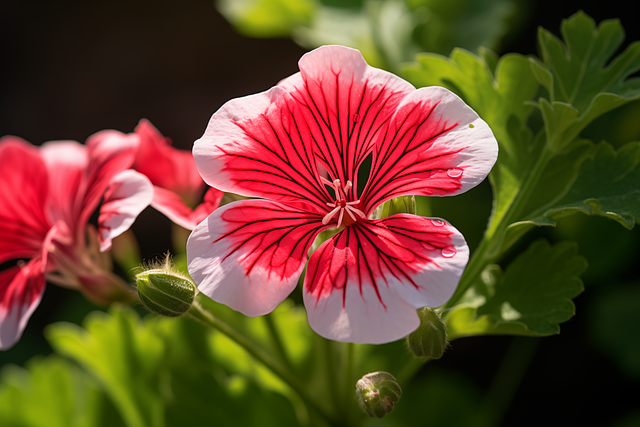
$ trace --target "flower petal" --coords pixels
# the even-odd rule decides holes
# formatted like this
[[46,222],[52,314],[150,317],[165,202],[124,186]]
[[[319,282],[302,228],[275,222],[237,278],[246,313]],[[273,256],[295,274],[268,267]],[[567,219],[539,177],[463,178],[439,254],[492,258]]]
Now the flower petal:
[[129,229],[137,217],[151,202],[154,196],[154,188],[145,175],[132,170],[125,170],[114,177],[109,183],[109,187],[105,193],[98,220],[100,239],[100,250],[105,251],[111,248],[111,240]]
[[81,207],[82,197],[86,188],[85,173],[89,161],[86,146],[74,141],[51,141],[42,145],[40,151],[42,158],[46,164],[49,175],[49,199],[48,208],[53,222],[62,221],[68,225],[71,229],[75,229]]
[[80,224],[85,224],[88,219],[95,209],[110,183],[111,179],[121,172],[132,166],[139,143],[139,137],[134,134],[125,134],[115,131],[106,130],[97,133],[89,137],[86,143],[88,150],[89,162],[88,166],[86,191],[82,205],[82,215],[79,220]]
[[387,200],[404,195],[444,196],[459,194],[477,185],[487,176],[497,159],[498,149],[497,142],[490,128],[477,114],[452,92],[440,87],[428,87],[416,90],[404,99],[385,130],[381,132],[377,140],[369,180],[361,197],[363,210],[368,216],[376,206]]
[[169,138],[165,138],[148,120],[142,119],[136,127],[134,133],[140,137],[140,143],[134,164],[132,168],[147,176],[154,186],[163,188],[178,194],[181,198],[189,203],[196,203],[201,195],[204,183],[195,166],[195,162],[191,151],[186,151],[173,148]]
[[7,349],[13,346],[19,339],[30,317],[39,304],[45,288],[45,283],[42,260],[37,257],[24,266],[15,266],[0,272],[0,349]]
[[126,135],[116,131],[101,131],[88,138],[86,146],[70,141],[63,142],[55,141],[43,144],[41,152],[49,171],[51,206],[54,221],[62,220],[72,228],[76,234],[81,233],[89,217],[95,210],[111,179],[120,172],[132,166],[139,139],[136,135]]
[[348,342],[377,344],[397,340],[412,332],[420,324],[415,309],[425,306],[437,307],[445,303],[453,295],[468,260],[468,248],[462,235],[454,228],[444,221],[405,214],[399,214],[380,220],[355,223],[319,247],[310,258],[305,279],[303,295],[310,325],[319,334],[329,339]]
[[307,251],[320,231],[326,227],[321,224],[322,215],[307,213],[278,203],[262,200],[245,200],[228,204],[216,210],[194,229],[187,243],[187,255],[189,272],[201,291],[211,298],[249,316],[259,316],[270,312],[294,290],[307,258]]
[[0,264],[12,259],[25,258],[31,258],[38,254],[44,239],[52,225],[46,211],[48,185],[48,178],[46,168],[40,156],[38,149],[18,137],[4,137],[0,142],[0,224]]
[[275,87],[266,92],[229,101],[214,113],[203,136],[194,143],[193,154],[200,174],[208,184],[223,191],[253,197],[261,197],[283,202],[298,204],[303,203],[309,209],[319,212],[327,212],[326,203],[333,201],[319,179],[309,127],[311,124],[295,118],[301,116],[299,104],[281,87]]
[[357,188],[357,169],[373,147],[374,137],[393,114],[400,101],[409,93],[416,90],[410,83],[390,73],[369,66],[358,50],[340,46],[324,46],[304,55],[299,62],[300,72],[281,82],[279,86],[285,88],[301,104],[301,116],[295,117],[298,122],[303,120],[309,123],[310,132],[316,144],[316,152],[319,160],[328,171],[333,179],[340,179],[343,184],[350,180],[353,184],[351,198],[355,199],[354,195]]
[[172,221],[178,225],[187,229],[192,230],[219,206],[221,200],[224,193],[212,187],[211,186],[205,194],[203,203],[198,206],[194,209],[189,208],[183,201],[178,194],[166,189],[156,186],[154,189],[154,196],[151,205],[156,209],[168,217]]

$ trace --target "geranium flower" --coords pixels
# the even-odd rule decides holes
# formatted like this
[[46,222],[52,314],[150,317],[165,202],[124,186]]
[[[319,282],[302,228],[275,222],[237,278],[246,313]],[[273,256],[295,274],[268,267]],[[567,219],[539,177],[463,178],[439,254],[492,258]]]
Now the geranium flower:
[[[148,179],[141,174],[127,169],[132,165],[138,144],[138,137],[113,131],[104,131],[91,136],[85,145],[69,141],[48,142],[37,148],[17,137],[4,137],[0,142],[0,264],[17,259],[17,264],[0,272],[0,348],[10,348],[20,337],[29,318],[41,300],[45,286],[45,281],[69,288],[78,289],[93,301],[104,304],[116,300],[133,299],[127,284],[110,271],[110,259],[100,252],[110,248],[112,238],[128,229],[136,217],[151,201],[153,189]],[[103,198],[98,220],[98,231],[87,222]]]
[[147,120],[143,118],[135,129],[135,133],[140,139],[140,144],[133,168],[148,177],[154,187],[154,195],[151,205],[181,227],[191,230],[219,206],[224,193],[214,188],[209,188],[204,195],[204,201],[198,204],[204,190],[205,184],[198,172],[191,152],[172,148],[170,139],[165,137]]
[[[497,158],[497,143],[487,124],[457,96],[440,86],[417,89],[397,76],[368,66],[358,51],[340,46],[323,46],[303,56],[299,63],[300,71],[266,92],[229,101],[213,115],[202,138],[194,142],[194,158],[204,181],[218,189],[260,199],[240,201],[221,207],[195,228],[186,245],[190,272],[202,293],[247,315],[254,316],[270,313],[295,287],[307,259],[307,251],[320,231],[334,227],[340,231],[325,242],[310,256],[303,286],[304,301],[312,329],[328,339],[360,343],[383,343],[398,339],[418,328],[417,307],[442,305],[452,296],[468,260],[468,248],[462,235],[444,220],[400,213],[380,220],[370,218],[376,207],[386,201],[404,195],[441,196],[460,194],[484,180]],[[361,192],[357,180],[359,166],[371,154],[371,172]]]

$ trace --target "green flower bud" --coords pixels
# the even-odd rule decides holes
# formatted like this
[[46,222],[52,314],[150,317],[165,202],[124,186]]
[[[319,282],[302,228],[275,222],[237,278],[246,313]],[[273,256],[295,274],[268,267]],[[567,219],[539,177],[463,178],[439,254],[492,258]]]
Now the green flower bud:
[[196,287],[192,280],[177,272],[172,271],[169,269],[152,269],[136,275],[139,300],[151,311],[167,317],[177,317],[187,312],[190,308],[194,300],[196,293]]
[[372,417],[382,418],[388,413],[392,411],[394,404],[398,402],[401,396],[402,392],[400,387],[393,375],[382,371],[368,374],[361,378],[356,385],[356,398],[362,410]]
[[377,207],[372,214],[372,219],[378,219],[385,218],[392,215],[401,213],[416,214],[417,208],[415,196],[403,196],[391,199]]
[[418,314],[420,318],[420,326],[412,333],[407,338],[407,343],[409,348],[413,354],[419,357],[427,357],[431,359],[440,359],[448,346],[446,327],[440,318],[439,314],[427,306],[418,310]]

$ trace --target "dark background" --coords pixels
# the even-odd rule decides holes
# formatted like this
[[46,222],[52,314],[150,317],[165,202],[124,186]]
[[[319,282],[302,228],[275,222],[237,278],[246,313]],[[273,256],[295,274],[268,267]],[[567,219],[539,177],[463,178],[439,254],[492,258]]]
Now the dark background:
[[[83,141],[94,132],[110,128],[130,133],[141,118],[148,118],[163,134],[172,138],[176,147],[188,149],[203,132],[211,114],[229,99],[266,90],[297,70],[297,60],[306,51],[288,39],[252,39],[240,36],[216,10],[212,1],[4,1],[0,3],[0,135],[17,135],[37,145],[50,140],[66,139]],[[610,425],[638,414],[638,379],[630,377],[590,338],[592,311],[600,290],[609,284],[638,282],[633,260],[638,258],[639,227],[630,233],[606,218],[579,219],[600,232],[595,247],[586,243],[584,256],[597,265],[603,245],[615,245],[616,239],[624,239],[625,256],[615,256],[619,264],[614,274],[589,270],[584,278],[587,291],[576,299],[577,315],[562,326],[562,334],[528,343],[507,337],[484,337],[458,340],[438,364],[461,372],[489,396],[491,386],[506,351],[522,352],[533,360],[521,366],[522,382],[511,392],[513,400],[502,425],[564,425],[587,421],[590,425]],[[525,24],[504,41],[499,53],[536,54],[536,27],[541,25],[557,34],[561,20],[582,9],[598,21],[619,17],[627,33],[627,42],[639,39],[637,17],[623,2],[535,1]],[[30,321],[21,341],[12,349],[0,354],[0,363],[23,363],[34,354],[48,354],[50,349],[42,337],[43,326],[58,320],[79,322],[94,307],[78,294],[49,285],[41,304]],[[170,224],[163,216],[148,208],[134,226],[144,259],[159,255],[170,249]],[[540,231],[550,239],[563,238],[552,231]],[[428,379],[430,364],[421,374]]]

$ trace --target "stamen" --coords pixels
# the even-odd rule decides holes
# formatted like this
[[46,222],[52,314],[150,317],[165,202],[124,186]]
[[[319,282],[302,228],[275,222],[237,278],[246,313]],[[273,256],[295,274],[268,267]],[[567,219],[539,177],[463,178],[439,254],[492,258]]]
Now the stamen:
[[337,207],[334,209],[324,217],[322,221],[323,225],[327,225],[336,214],[337,212],[342,210],[341,207]]
[[352,186],[352,182],[351,181],[347,181],[346,185],[344,186],[344,190],[345,194],[347,193]]
[[333,181],[333,185],[335,192],[337,201],[340,201],[345,198],[341,191],[340,187],[341,183],[339,179],[337,179]]
[[338,220],[338,227],[341,227],[345,209],[340,209],[340,212]]
[[328,185],[333,187],[334,183],[330,181],[322,176],[320,176],[320,178],[321,182],[325,185]]
[[[361,217],[361,218],[366,219],[366,215],[360,210],[349,205],[345,207],[347,210],[355,213]],[[355,217],[354,220],[355,222]]]

